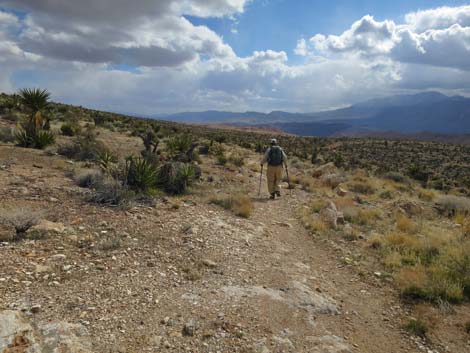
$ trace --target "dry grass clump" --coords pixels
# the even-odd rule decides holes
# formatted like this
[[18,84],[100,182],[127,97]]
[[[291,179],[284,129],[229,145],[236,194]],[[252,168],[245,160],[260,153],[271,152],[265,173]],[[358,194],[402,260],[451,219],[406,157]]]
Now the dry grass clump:
[[470,240],[463,237],[447,237],[437,234],[430,234],[424,237],[420,237],[406,233],[394,232],[379,240],[374,240],[373,247],[381,251],[384,265],[393,270],[397,270],[395,277],[397,283],[403,297],[410,299],[436,302],[442,300],[454,303],[470,301]]
[[418,232],[419,228],[417,224],[411,219],[404,215],[400,214],[399,213],[396,217],[396,228],[400,231],[409,234],[415,234]]
[[324,221],[319,217],[317,215],[313,215],[308,212],[306,212],[302,215],[301,220],[302,222],[307,229],[315,233],[323,233],[329,230],[330,226]]
[[44,212],[38,211],[33,210],[29,208],[16,208],[14,209],[0,209],[0,223],[6,226],[13,227],[16,233],[15,239],[17,240],[23,238],[28,230],[32,227],[36,225],[44,216]]
[[220,206],[225,209],[233,211],[236,215],[245,218],[249,218],[252,213],[254,208],[253,204],[251,200],[248,196],[241,194],[234,194],[236,195],[221,196],[214,196],[209,199],[209,202]]
[[429,202],[433,201],[435,199],[436,195],[434,191],[426,189],[420,189],[418,192],[418,196],[421,200]]
[[361,226],[375,225],[382,217],[382,214],[380,210],[375,208],[368,208],[364,209],[356,207],[344,207],[340,210],[342,210],[345,220],[353,224]]

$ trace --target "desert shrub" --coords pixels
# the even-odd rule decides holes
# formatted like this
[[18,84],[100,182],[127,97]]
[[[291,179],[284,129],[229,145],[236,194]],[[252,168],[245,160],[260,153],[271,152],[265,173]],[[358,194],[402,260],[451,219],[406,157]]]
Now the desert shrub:
[[353,182],[348,184],[348,188],[350,191],[366,195],[374,194],[376,190],[375,189],[371,184],[365,181],[361,182]]
[[393,195],[391,191],[390,190],[386,190],[382,192],[379,195],[380,198],[388,200],[393,199]]
[[102,181],[103,177],[103,175],[101,171],[93,170],[91,171],[87,171],[80,174],[75,177],[74,180],[77,185],[81,187],[88,188],[92,188],[100,182]]
[[228,161],[228,159],[224,152],[220,153],[216,155],[217,164],[221,165],[225,165]]
[[229,158],[228,156],[228,161],[235,165],[235,166],[240,167],[244,165],[244,158],[241,154],[237,153],[233,152],[235,153],[230,154]]
[[126,161],[125,181],[125,185],[129,187],[133,190],[145,192],[152,188],[156,187],[157,181],[157,168],[152,164],[143,158],[139,158],[129,157]]
[[466,321],[464,327],[466,333],[469,334],[470,334],[470,321]]
[[228,210],[233,211],[237,215],[244,218],[249,218],[253,210],[253,205],[250,198],[248,196],[240,194],[234,194],[236,195],[221,196],[223,197],[217,196],[210,198],[209,202],[220,206]]
[[405,324],[405,329],[409,332],[417,336],[425,338],[428,331],[428,327],[427,324],[423,321],[419,319],[410,319],[406,325]]
[[391,180],[398,183],[404,183],[408,181],[408,178],[402,174],[398,172],[389,172],[382,176],[386,179]]
[[102,142],[97,140],[92,132],[89,132],[83,136],[78,136],[71,142],[64,144],[60,145],[58,149],[58,153],[68,158],[74,159],[82,161],[96,161],[99,155],[106,153],[110,153],[106,146]]
[[0,127],[0,141],[3,142],[10,143],[15,141],[15,136],[13,133],[11,128],[7,127]]
[[340,184],[344,182],[344,177],[338,174],[326,174],[321,177],[321,180],[324,185],[329,187],[333,189],[340,185]]
[[168,193],[175,195],[185,193],[190,185],[197,179],[200,174],[200,170],[197,170],[196,166],[188,163],[176,162],[169,162],[160,167],[158,171],[157,178],[158,180],[157,185],[163,189]]
[[407,174],[410,177],[415,180],[425,183],[427,182],[431,174],[424,166],[416,164],[412,164],[412,165],[408,167]]
[[97,182],[94,186],[94,194],[90,197],[90,201],[95,203],[112,205],[119,206],[125,206],[132,202],[135,199],[136,195],[133,191],[124,186],[118,181],[112,178],[103,178]]
[[0,209],[0,223],[4,225],[13,227],[16,233],[15,240],[23,239],[28,230],[39,222],[39,221],[43,216],[43,212],[37,211],[32,210],[28,208],[18,208],[16,209]]
[[450,216],[456,215],[457,213],[468,214],[470,213],[470,198],[458,196],[450,195],[443,195],[438,198],[436,202],[437,206],[441,209],[441,211]]
[[67,122],[61,126],[61,131],[63,135],[68,136],[74,136],[80,133],[81,131],[81,126],[77,123],[73,123]]

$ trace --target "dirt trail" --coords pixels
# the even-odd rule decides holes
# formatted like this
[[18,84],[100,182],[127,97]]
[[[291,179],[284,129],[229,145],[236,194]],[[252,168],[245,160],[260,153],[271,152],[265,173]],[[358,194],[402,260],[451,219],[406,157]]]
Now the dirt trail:
[[[258,259],[256,269],[261,275],[262,281],[256,285],[265,289],[256,295],[252,294],[246,310],[256,310],[265,321],[267,330],[279,335],[283,332],[289,332],[286,336],[292,344],[292,352],[312,352],[313,342],[326,337],[335,336],[341,338],[354,352],[414,352],[416,347],[401,331],[403,311],[392,288],[374,278],[363,279],[356,269],[341,265],[340,260],[340,249],[334,250],[334,246],[326,240],[317,239],[307,232],[297,219],[296,214],[305,195],[301,190],[285,191],[282,198],[275,201],[259,200],[255,201],[255,212],[251,220],[260,223],[264,228],[264,236],[251,239],[252,256]],[[285,351],[277,347],[275,344],[269,347],[275,351]],[[275,294],[280,292],[284,300],[279,300]]]

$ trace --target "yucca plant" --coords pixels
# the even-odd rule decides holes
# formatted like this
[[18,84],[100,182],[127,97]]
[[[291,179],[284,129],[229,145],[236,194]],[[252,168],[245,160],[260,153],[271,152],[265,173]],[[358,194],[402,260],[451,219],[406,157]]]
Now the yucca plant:
[[43,115],[49,104],[50,93],[45,90],[35,89],[23,89],[19,91],[19,100],[20,102],[28,112],[29,117],[20,125],[19,129],[15,135],[18,145],[22,147],[30,147],[40,149],[42,149],[55,142],[55,137],[53,133],[48,130],[49,123],[48,119],[44,120]]
[[152,164],[146,160],[142,158],[136,158],[131,156],[126,159],[125,178],[125,184],[132,189],[139,191],[147,191],[153,187],[155,187],[157,182],[157,168]]

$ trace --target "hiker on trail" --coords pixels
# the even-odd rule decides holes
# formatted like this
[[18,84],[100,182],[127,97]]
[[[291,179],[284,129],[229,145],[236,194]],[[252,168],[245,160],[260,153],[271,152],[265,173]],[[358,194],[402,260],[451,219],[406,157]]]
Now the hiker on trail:
[[271,141],[271,146],[267,150],[261,162],[262,167],[266,162],[268,165],[267,172],[267,176],[268,190],[271,196],[269,197],[274,200],[276,196],[280,197],[281,196],[279,183],[281,182],[283,171],[283,165],[286,165],[287,157],[285,153],[282,148],[278,145],[277,140],[273,138]]

